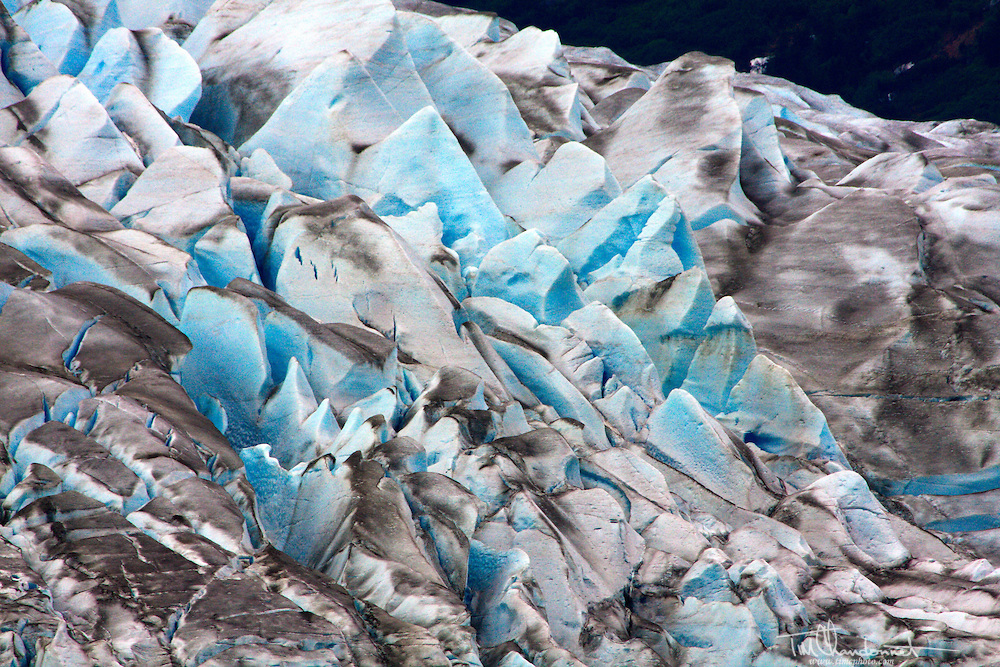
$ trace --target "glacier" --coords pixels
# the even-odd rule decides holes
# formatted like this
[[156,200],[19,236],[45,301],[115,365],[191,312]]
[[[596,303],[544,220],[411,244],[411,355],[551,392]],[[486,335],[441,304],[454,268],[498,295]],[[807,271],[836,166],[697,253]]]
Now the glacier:
[[566,47],[555,33],[427,0],[2,0],[0,24],[0,664],[21,667],[119,666],[752,667],[799,665],[983,665],[1000,655],[1000,230],[1000,128],[972,120],[921,123],[881,119],[832,97],[695,52],[650,68],[632,65],[605,48]]

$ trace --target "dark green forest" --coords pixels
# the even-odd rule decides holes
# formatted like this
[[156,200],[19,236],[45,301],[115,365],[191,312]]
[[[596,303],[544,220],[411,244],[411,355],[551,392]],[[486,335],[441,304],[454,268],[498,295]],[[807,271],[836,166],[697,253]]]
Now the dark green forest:
[[634,64],[648,65],[674,59],[687,51],[698,50],[733,59],[740,71],[749,71],[751,58],[769,57],[765,73],[782,77],[825,93],[837,93],[852,104],[888,118],[923,120],[970,118],[1000,123],[1000,3],[995,0],[764,0],[753,2],[737,0],[623,0],[608,2],[600,0],[458,0],[462,6],[495,12],[520,27],[531,25],[558,31],[564,44],[609,47]]

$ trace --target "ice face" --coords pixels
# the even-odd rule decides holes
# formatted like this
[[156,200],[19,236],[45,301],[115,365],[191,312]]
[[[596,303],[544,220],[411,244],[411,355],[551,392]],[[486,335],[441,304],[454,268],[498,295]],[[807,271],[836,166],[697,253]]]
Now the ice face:
[[70,9],[61,3],[51,2],[43,2],[36,4],[23,6],[12,14],[15,20],[27,33],[33,43],[38,46],[39,51],[63,74],[77,75],[85,65],[87,46],[84,28]]
[[201,73],[190,54],[157,28],[134,32],[122,27],[109,30],[96,43],[87,62],[78,74],[78,78],[89,88],[102,103],[106,103],[114,87],[121,83],[130,83],[140,88],[148,100],[169,117],[177,116],[186,121],[201,95]]
[[558,147],[545,164],[527,160],[509,170],[493,189],[493,196],[501,210],[516,221],[523,227],[540,231],[555,243],[577,230],[599,210],[621,194],[621,188],[602,157],[578,142],[567,142]]
[[[356,190],[378,214],[399,215],[431,202],[436,205],[443,226],[442,243],[458,253],[463,267],[476,266],[487,250],[506,238],[506,227],[500,213],[454,134],[437,111],[430,105],[415,113],[383,141],[367,149],[359,156],[355,170],[349,177]],[[422,174],[435,174],[426,179]]]
[[23,100],[3,110],[4,118],[0,123],[5,145],[19,146],[27,142],[37,146],[35,151],[39,157],[47,161],[92,201],[108,209],[131,184],[144,167],[134,147],[118,129],[94,95],[78,80],[65,75],[48,78],[31,89]]
[[555,325],[583,306],[583,295],[565,258],[554,248],[544,243],[540,234],[531,229],[496,246],[482,259],[471,291],[474,297],[498,297],[523,308],[530,313],[540,322]]
[[732,62],[699,54],[688,54],[671,63],[650,89],[610,126],[587,140],[587,145],[606,157],[612,170],[622,184],[628,187],[647,174],[654,174],[655,178],[677,196],[693,227],[698,230],[726,217],[741,221],[754,219],[753,206],[742,193],[738,179],[742,133],[742,125],[739,107],[731,92]]
[[492,192],[498,180],[514,166],[525,161],[538,159],[531,136],[506,86],[487,67],[454,41],[438,22],[417,13],[399,12],[407,47],[418,73],[439,112],[463,147],[483,184]]
[[[310,72],[308,76],[293,89],[259,130],[241,146],[242,153],[251,156],[260,148],[279,161],[274,163],[291,179],[291,189],[306,195],[329,199],[345,194],[349,191],[344,181],[348,179],[358,153],[384,139],[402,123],[403,119],[371,77],[361,62],[346,50],[332,55]],[[326,144],[323,150],[317,151],[311,143],[300,143],[294,138],[308,135]]]
[[730,61],[694,53],[651,69],[631,65],[605,49],[564,47],[556,34],[424,0],[274,0],[62,3],[5,1],[0,17],[0,453],[0,659],[18,665],[433,665],[437,666],[786,665],[834,625],[839,648],[889,652],[903,641],[952,665],[998,653],[1000,494],[994,447],[997,303],[996,132],[971,120],[928,125],[886,121],[785,81],[735,72]]
[[579,141],[586,137],[586,130],[593,131],[593,122],[583,104],[578,84],[573,79],[558,36],[554,31],[542,31],[534,27],[528,27],[500,40],[481,40],[470,47],[470,51],[505,83],[510,91],[518,110],[535,138]]

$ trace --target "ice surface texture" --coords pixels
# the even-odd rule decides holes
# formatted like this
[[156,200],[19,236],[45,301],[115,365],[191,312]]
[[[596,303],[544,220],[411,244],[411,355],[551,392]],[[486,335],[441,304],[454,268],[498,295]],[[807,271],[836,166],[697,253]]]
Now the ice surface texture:
[[982,664],[1000,652],[1000,450],[996,449],[1000,311],[1000,135],[974,120],[929,125],[886,121],[785,81],[735,72],[731,62],[693,52],[654,68],[637,68],[604,49],[563,48],[556,34],[424,0],[4,1],[0,17],[0,663],[23,666],[409,665],[512,667],[808,664],[816,637],[835,626],[840,654],[922,657],[924,664]]

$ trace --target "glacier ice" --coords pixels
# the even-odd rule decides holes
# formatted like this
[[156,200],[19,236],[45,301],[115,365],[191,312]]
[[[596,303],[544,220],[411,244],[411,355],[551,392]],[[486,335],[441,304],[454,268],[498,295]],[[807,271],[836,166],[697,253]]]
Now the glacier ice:
[[621,188],[602,157],[581,143],[571,141],[560,145],[544,165],[533,161],[524,161],[507,171],[491,193],[503,213],[514,219],[521,227],[538,230],[554,242],[558,242],[591,219],[595,212],[611,202],[621,193]]
[[738,177],[742,136],[740,110],[731,92],[732,62],[699,54],[688,54],[671,63],[647,92],[609,126],[584,142],[606,158],[612,171],[624,186],[630,186],[647,174],[652,174],[677,196],[693,228],[700,229],[726,217],[742,221],[756,219],[755,207],[743,194]]
[[999,141],[994,127],[967,120],[934,124],[884,120],[784,80],[735,72],[731,62],[695,52],[654,67],[633,66],[606,49],[565,47],[556,34],[424,0],[53,1],[8,1],[0,13],[0,660],[15,665],[399,665],[543,667],[801,664],[816,639],[835,628],[838,646],[879,656],[909,645],[929,664],[980,664],[1000,651],[1000,500],[997,392]]
[[89,58],[77,76],[95,95],[102,104],[106,103],[114,87],[123,83],[134,84],[142,90],[147,100],[170,117],[177,116],[185,120],[189,118],[201,94],[201,73],[193,58],[179,45],[157,28],[134,32],[122,27],[110,29],[94,45]]
[[84,27],[70,9],[64,4],[48,1],[37,3],[27,3],[12,14],[13,18],[27,33],[42,54],[63,74],[78,75],[85,64],[87,51],[87,37]]
[[586,137],[585,129],[594,129],[581,97],[579,84],[573,80],[569,66],[563,54],[563,47],[555,31],[542,31],[534,27],[527,27],[501,40],[481,40],[470,47],[470,51],[505,83],[522,117],[536,139],[556,138],[579,141]]
[[[252,158],[258,149],[279,160],[275,165],[292,180],[289,188],[306,195],[329,199],[345,194],[349,191],[344,181],[349,177],[358,153],[384,139],[402,124],[403,119],[371,77],[363,65],[346,49],[330,56],[311,71],[284,99],[260,129],[239,148]],[[318,142],[329,138],[327,150],[316,151],[311,142],[300,144],[295,138],[308,135],[315,136]]]
[[730,398],[735,385],[743,379],[756,356],[756,346],[752,333],[752,327],[731,297],[725,297],[717,301],[705,326],[706,338],[699,344],[681,388],[692,394],[710,414],[721,413]]
[[101,104],[81,81],[67,76],[49,77],[32,88],[25,99],[4,109],[0,125],[5,146],[19,146],[25,143],[37,144],[36,154],[47,161],[90,199],[107,208],[115,202],[143,169],[141,160],[133,146],[116,127]]
[[471,291],[473,296],[502,298],[525,309],[541,323],[554,324],[561,322],[573,312],[583,307],[583,295],[565,258],[553,247],[544,243],[542,235],[533,230],[529,230],[492,248],[481,261]]
[[[502,216],[462,148],[457,138],[441,116],[431,105],[416,112],[382,141],[368,148],[360,155],[349,178],[356,192],[366,200],[377,214],[395,215],[404,214],[428,203],[436,204],[443,227],[442,242],[458,254],[464,266],[476,266],[486,251],[507,237],[507,227]],[[417,177],[423,173],[434,175],[428,178]]]
[[504,83],[482,63],[453,41],[445,27],[428,17],[415,13],[400,12],[399,16],[404,30],[406,44],[420,78],[448,126],[462,145],[483,184],[493,193],[496,182],[515,165],[538,158],[529,131]]

